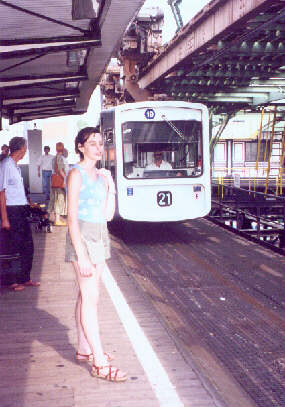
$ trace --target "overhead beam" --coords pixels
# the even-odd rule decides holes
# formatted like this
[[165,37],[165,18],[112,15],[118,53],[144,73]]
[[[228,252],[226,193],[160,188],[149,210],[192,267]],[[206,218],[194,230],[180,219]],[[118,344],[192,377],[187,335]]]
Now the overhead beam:
[[[205,86],[207,85],[190,85],[185,87],[181,86],[174,86],[169,89],[172,90],[179,90],[187,92],[206,93],[210,95],[214,95],[218,96],[223,95],[232,95],[240,97],[246,96],[253,97],[255,96],[260,97],[265,96],[269,94],[285,94],[285,88],[283,89],[279,87],[239,87],[239,88],[227,86],[222,87],[221,85],[215,87],[211,85]],[[215,91],[212,90],[215,89]]]
[[18,113],[14,112],[14,116],[18,116],[22,118],[24,117],[28,117],[36,115],[38,116],[44,114],[57,113],[69,111],[70,113],[72,110],[73,109],[69,106],[63,107],[65,106],[55,109],[45,109],[37,111],[21,113]]
[[[178,78],[185,77],[185,79],[194,77],[203,78],[217,78],[222,77],[235,78],[246,78],[258,81],[261,74],[265,74],[264,67],[260,66],[256,70],[254,66],[250,65],[248,60],[242,64],[241,63],[237,63],[233,65],[229,64],[217,64],[205,69],[201,68],[197,62],[197,68],[189,69],[186,67],[178,71],[178,73],[173,73],[170,75],[165,77],[164,81],[165,80]],[[282,80],[285,73],[278,73],[272,72],[268,74],[268,79],[262,79],[262,83],[266,83],[267,80],[274,79],[270,77],[274,76],[274,78]],[[258,63],[261,65],[262,61]]]
[[7,90],[22,87],[44,86],[46,84],[56,84],[61,83],[79,81],[86,80],[89,78],[85,75],[69,75],[67,74],[63,77],[59,77],[55,76],[47,78],[42,77],[40,78],[18,79],[12,78],[6,79],[0,82],[0,89]]
[[30,108],[42,106],[51,106],[64,104],[68,102],[70,103],[75,101],[76,97],[77,96],[68,96],[63,98],[55,97],[49,97],[44,99],[38,100],[26,101],[24,104],[20,101],[14,102],[16,103],[8,104],[10,105],[4,109],[8,110],[11,109],[26,108]]
[[274,74],[274,78],[270,78],[266,80],[261,80],[253,78],[252,79],[251,83],[253,86],[256,85],[269,86],[273,85],[276,86],[280,85],[281,86],[285,86],[285,76],[284,78],[285,73],[285,72],[281,74]]
[[249,97],[240,97],[232,95],[210,96],[206,95],[200,96],[199,94],[199,99],[211,102],[216,101],[214,102],[219,102],[228,103],[226,102],[233,103],[245,103],[252,104],[253,100],[253,98]]
[[34,112],[47,111],[58,111],[59,109],[66,108],[70,108],[74,106],[75,106],[75,101],[71,102],[67,102],[59,105],[47,106],[45,105],[37,107],[30,108],[25,106],[22,108],[13,109],[13,113],[18,115],[25,114],[30,114]]
[[[41,119],[50,118],[51,116],[50,114],[44,114],[40,115],[33,115],[25,117],[22,118],[22,117],[15,118],[12,124],[23,121],[28,121],[37,120]],[[52,117],[58,117],[70,115],[78,115],[83,113],[81,112],[72,111],[68,111],[66,112],[62,112],[54,113],[52,116]]]
[[147,88],[159,78],[165,75],[192,55],[199,49],[206,48],[207,44],[214,41],[218,41],[222,33],[230,27],[232,30],[246,18],[246,16],[263,9],[271,3],[271,0],[255,0],[240,2],[233,0],[229,0],[226,2],[219,0],[214,0],[206,6],[200,14],[197,20],[192,19],[184,29],[182,34],[172,41],[168,47],[166,52],[153,59],[141,75],[139,79],[139,84],[141,88]]
[[56,52],[72,50],[88,49],[92,47],[98,47],[102,45],[101,38],[92,39],[84,38],[79,40],[78,38],[74,38],[74,40],[69,42],[65,40],[61,42],[59,38],[53,42],[49,41],[48,43],[38,43],[38,39],[33,39],[32,43],[21,44],[5,46],[0,46],[0,58],[18,58],[33,55],[54,53]]
[[235,89],[235,93],[242,93],[259,94],[266,93],[266,94],[270,93],[274,93],[285,94],[285,84],[283,84],[283,90],[281,86],[280,87],[276,86],[258,86],[240,87]]
[[252,105],[257,106],[257,105],[268,104],[275,102],[279,100],[284,100],[285,96],[285,93],[271,92],[265,97],[255,97],[254,96]]
[[[3,100],[3,107],[9,106],[16,103],[21,104],[25,103],[26,102],[42,101],[47,100],[62,99],[66,98],[71,97],[73,98],[75,94],[74,92],[69,92],[71,93],[66,92],[66,94],[51,95],[41,96],[36,96],[32,95],[23,97],[19,96],[20,97],[14,97],[11,99],[7,99]],[[76,91],[76,95],[80,94]]]
[[217,93],[212,95],[208,94],[197,94],[198,99],[202,101],[217,102],[241,103],[247,103],[254,106],[266,104],[269,104],[275,101],[282,100],[285,98],[285,95],[282,93],[268,92],[268,93],[261,95],[240,94],[232,93],[234,94],[222,93]]

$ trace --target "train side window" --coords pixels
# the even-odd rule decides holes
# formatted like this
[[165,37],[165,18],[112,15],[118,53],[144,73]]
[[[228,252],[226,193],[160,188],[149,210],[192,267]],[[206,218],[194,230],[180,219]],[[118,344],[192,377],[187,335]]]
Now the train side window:
[[115,161],[115,148],[113,143],[114,139],[114,136],[113,129],[107,129],[103,131],[104,149],[104,165],[106,169],[112,170],[112,168],[114,173]]
[[113,137],[114,139],[113,129],[108,129],[104,131],[104,143],[107,144],[113,144]]

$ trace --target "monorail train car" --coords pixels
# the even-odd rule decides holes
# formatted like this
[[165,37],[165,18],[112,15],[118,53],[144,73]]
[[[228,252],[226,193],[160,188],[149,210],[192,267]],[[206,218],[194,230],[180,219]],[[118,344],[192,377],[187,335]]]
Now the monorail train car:
[[147,222],[162,222],[181,221],[205,216],[209,213],[211,205],[210,170],[209,149],[209,120],[207,107],[201,104],[176,101],[146,101],[120,105],[101,112],[100,124],[104,142],[104,160],[103,165],[111,171],[115,181],[117,192],[117,207],[115,218],[120,218],[125,220]]

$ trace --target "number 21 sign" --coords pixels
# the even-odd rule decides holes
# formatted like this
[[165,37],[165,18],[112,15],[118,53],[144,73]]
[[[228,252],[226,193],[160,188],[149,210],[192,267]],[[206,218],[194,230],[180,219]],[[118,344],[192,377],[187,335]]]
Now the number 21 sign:
[[170,191],[161,191],[157,193],[157,202],[159,206],[163,207],[172,205],[172,195]]

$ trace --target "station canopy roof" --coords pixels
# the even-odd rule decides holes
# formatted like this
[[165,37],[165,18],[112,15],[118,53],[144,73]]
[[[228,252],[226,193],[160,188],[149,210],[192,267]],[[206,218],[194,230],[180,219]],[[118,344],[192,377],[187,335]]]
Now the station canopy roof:
[[115,51],[128,24],[142,4],[144,0],[132,0],[132,2],[123,2],[119,0],[12,0],[0,1],[0,117],[8,118],[11,124],[21,121],[75,114],[82,114],[87,110],[90,97],[93,91],[98,84],[106,66]]

